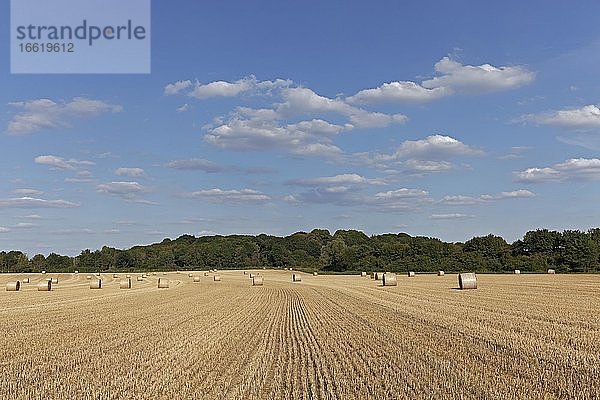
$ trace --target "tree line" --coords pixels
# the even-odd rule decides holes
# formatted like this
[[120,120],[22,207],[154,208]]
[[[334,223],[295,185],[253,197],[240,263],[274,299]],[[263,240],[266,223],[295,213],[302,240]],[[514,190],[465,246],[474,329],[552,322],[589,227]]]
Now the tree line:
[[0,251],[0,267],[2,272],[70,272],[74,270],[85,272],[173,270],[210,269],[282,268],[293,267],[298,269],[337,272],[380,271],[403,272],[407,271],[432,272],[443,270],[450,272],[468,271],[502,273],[519,269],[524,272],[545,272],[550,268],[563,272],[591,273],[600,271],[600,227],[585,232],[574,230],[556,231],[541,229],[527,232],[522,239],[509,244],[502,237],[493,235],[475,237],[465,242],[448,243],[435,238],[408,235],[404,233],[367,236],[358,230],[338,230],[332,235],[328,230],[316,229],[310,232],[298,232],[285,237],[258,235],[201,236],[183,235],[174,240],[166,239],[159,243],[122,250],[105,246],[99,250],[83,250],[76,258],[52,253],[47,256],[38,254],[30,258],[21,251]]

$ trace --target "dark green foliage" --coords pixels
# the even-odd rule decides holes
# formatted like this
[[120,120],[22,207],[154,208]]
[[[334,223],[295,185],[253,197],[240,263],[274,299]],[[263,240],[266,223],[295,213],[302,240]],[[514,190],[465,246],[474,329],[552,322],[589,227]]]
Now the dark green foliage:
[[122,250],[105,246],[99,250],[84,250],[75,258],[52,253],[46,257],[39,254],[30,259],[20,251],[0,252],[0,272],[38,272],[42,270],[53,272],[78,270],[82,272],[153,270],[180,270],[204,268],[232,269],[253,268],[284,268],[291,267],[342,273],[348,271],[386,271],[403,272],[411,270],[425,272],[446,271],[509,272],[516,268],[526,272],[545,272],[549,267],[561,272],[600,272],[600,228],[585,232],[568,230],[560,232],[543,229],[527,232],[522,239],[509,244],[501,237],[493,235],[472,238],[464,243],[447,243],[435,238],[408,235],[404,233],[378,235],[370,237],[357,230],[339,230],[332,235],[328,230],[316,229],[308,233],[298,232],[286,237],[279,237],[262,234],[257,236],[241,235],[196,237],[184,235],[174,240],[166,239],[159,243]]

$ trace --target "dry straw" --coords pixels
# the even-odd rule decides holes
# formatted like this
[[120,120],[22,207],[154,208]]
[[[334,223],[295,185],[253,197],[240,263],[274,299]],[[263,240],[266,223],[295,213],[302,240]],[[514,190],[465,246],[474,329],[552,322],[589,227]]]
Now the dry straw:
[[439,270],[437,274],[439,276],[444,276],[445,274],[446,273],[442,270]]
[[554,274],[557,272],[553,269],[548,269],[547,273],[550,274]]
[[38,282],[37,289],[39,291],[51,291],[52,284],[51,281],[43,281],[39,283]]
[[476,274],[474,273],[463,273],[458,275],[458,280],[459,286],[461,290],[470,289],[477,289],[477,281]]
[[409,271],[408,273],[408,277],[415,277],[415,275],[416,275],[414,271]]
[[200,280],[201,280],[199,276],[196,276],[193,278],[193,282],[200,282]]
[[120,289],[131,289],[131,279],[129,278],[125,278],[120,280]]
[[102,287],[102,279],[95,279],[90,281],[90,289],[101,289]]
[[6,291],[19,291],[21,287],[21,284],[19,280],[12,282],[8,282],[6,285]]
[[263,286],[263,277],[261,276],[255,276],[252,281],[253,286]]
[[302,280],[300,275],[298,274],[293,274],[292,279],[293,282],[301,282],[301,280]]
[[170,284],[169,280],[168,280],[164,278],[159,278],[158,283],[158,288],[169,288]]
[[221,279],[221,276],[219,275],[214,275],[213,280],[213,281],[217,282],[218,280],[220,283]]
[[390,273],[385,273],[382,278],[383,286],[397,286],[397,278],[396,274]]

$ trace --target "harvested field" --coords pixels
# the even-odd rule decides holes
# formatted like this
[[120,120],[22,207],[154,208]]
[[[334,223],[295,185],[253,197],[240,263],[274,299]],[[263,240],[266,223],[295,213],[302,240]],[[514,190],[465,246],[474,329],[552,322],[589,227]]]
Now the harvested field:
[[239,271],[221,271],[223,282],[213,285],[213,277],[201,276],[201,283],[194,283],[183,274],[168,273],[170,288],[157,290],[158,278],[153,275],[141,282],[132,282],[131,290],[119,290],[122,276],[102,275],[102,290],[90,290],[85,275],[55,274],[61,283],[48,292],[37,292],[37,284],[44,280],[41,274],[0,274],[0,285],[30,277],[31,283],[17,292],[0,291],[1,349],[10,356],[0,361],[0,398],[21,399],[39,398],[150,399],[550,399],[598,399],[600,394],[600,275],[477,275],[478,290],[459,291],[456,274],[422,274],[416,279],[397,274],[397,286],[383,287],[381,281],[366,280],[358,276],[303,276],[302,284],[292,284],[289,272],[263,270],[264,286],[256,287]]

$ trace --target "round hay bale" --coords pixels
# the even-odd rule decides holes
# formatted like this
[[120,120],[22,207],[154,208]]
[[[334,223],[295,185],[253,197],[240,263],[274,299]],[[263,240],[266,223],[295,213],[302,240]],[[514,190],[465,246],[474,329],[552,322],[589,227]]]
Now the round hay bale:
[[188,277],[193,278],[193,274],[191,272],[190,274],[189,272]]
[[16,280],[18,281],[8,282],[6,285],[6,291],[19,291],[21,287],[21,285],[20,281]]
[[219,275],[214,275],[213,280],[213,281],[218,282],[222,281],[221,280],[221,276]]
[[127,278],[131,278],[131,275],[127,274],[129,275],[124,276]]
[[90,281],[90,289],[101,289],[102,287],[102,279],[95,279]]
[[396,274],[390,273],[385,273],[383,276],[382,280],[383,286],[397,286],[397,278]]
[[366,277],[367,275],[367,273],[363,271],[362,273],[361,271],[361,277]]
[[51,283],[54,284],[58,284],[58,278],[51,278]]
[[196,283],[201,281],[200,277],[198,276],[194,276],[193,281],[194,282]]
[[519,275],[521,274],[521,271],[519,269],[515,269],[514,272],[514,274]]
[[458,275],[458,280],[459,286],[461,290],[470,289],[477,289],[477,281],[476,274],[474,273],[462,273]]
[[129,278],[125,278],[120,280],[120,289],[131,289],[132,285],[131,284],[131,279]]
[[553,269],[548,269],[547,273],[550,274],[554,274],[557,272]]
[[293,274],[292,279],[293,282],[301,282],[301,280],[302,280],[300,275],[298,274]]
[[204,276],[209,276],[209,273],[208,272],[204,272]]
[[86,278],[87,280],[91,280],[92,276],[91,275],[87,275]]
[[416,275],[414,271],[409,271],[407,275],[409,276],[407,277],[415,277],[415,275]]
[[213,272],[217,272],[217,269],[213,269]]
[[117,274],[113,274],[113,278],[115,279],[119,277],[118,276]]
[[44,270],[40,272],[42,273],[40,274],[46,274],[46,271]]
[[250,279],[253,279],[256,275],[257,274],[251,273],[249,275]]
[[22,281],[22,283],[30,283],[30,278],[24,278]]
[[158,274],[156,272],[152,272],[152,275],[155,276]]
[[138,281],[143,281],[143,278],[140,276],[139,276],[135,279]]
[[444,276],[445,274],[446,273],[442,270],[439,270],[437,274],[437,276]]
[[263,277],[261,276],[255,276],[252,280],[252,285],[255,286],[263,286]]
[[142,278],[147,278],[147,274],[142,274]]
[[243,271],[243,274],[246,275],[247,273],[247,271]]
[[76,270],[75,269],[74,274],[78,274],[79,272],[80,271]]
[[372,272],[370,274],[370,279],[375,279],[375,274],[376,273]]
[[169,288],[170,284],[169,280],[168,280],[164,278],[159,278],[158,283],[158,288]]
[[382,280],[383,278],[384,273],[382,272],[376,272],[374,275],[374,279],[377,280]]
[[314,271],[313,274],[313,276],[318,276],[318,272]]
[[163,272],[162,275],[165,276],[168,274],[165,272]]
[[37,288],[38,291],[51,291],[52,285],[51,281],[41,281],[43,282],[38,283]]
[[99,273],[94,274],[98,277],[99,277],[102,275]]

